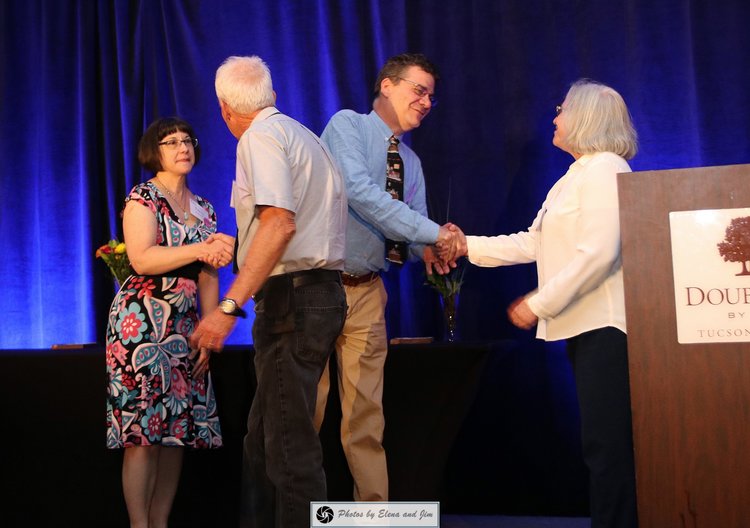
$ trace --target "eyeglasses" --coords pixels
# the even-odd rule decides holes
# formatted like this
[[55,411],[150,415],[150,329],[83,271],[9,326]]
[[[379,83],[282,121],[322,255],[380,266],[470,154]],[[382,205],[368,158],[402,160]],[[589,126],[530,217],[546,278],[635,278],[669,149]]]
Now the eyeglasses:
[[412,85],[414,93],[420,98],[428,97],[432,106],[436,106],[438,101],[434,94],[430,94],[428,89],[420,84],[405,78],[397,76],[397,78],[406,82]]
[[559,116],[563,110],[563,109],[562,105],[556,105],[555,110],[556,115]]
[[174,138],[167,141],[163,141],[158,143],[159,146],[164,146],[170,150],[176,150],[181,144],[187,146],[197,147],[198,143],[198,139],[189,137],[182,140],[174,139]]

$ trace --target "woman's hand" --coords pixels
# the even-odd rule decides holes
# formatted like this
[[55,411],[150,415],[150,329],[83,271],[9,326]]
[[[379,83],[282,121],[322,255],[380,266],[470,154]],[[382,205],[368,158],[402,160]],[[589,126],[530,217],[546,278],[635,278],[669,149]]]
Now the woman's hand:
[[443,263],[451,268],[455,268],[457,259],[468,254],[466,237],[462,230],[455,224],[449,222],[440,227],[438,243],[437,241],[436,246],[438,256],[443,262]]
[[517,327],[526,330],[530,329],[537,324],[538,318],[530,309],[526,300],[524,297],[520,297],[511,303],[507,310],[508,316],[511,322]]
[[205,252],[197,259],[216,268],[223,267],[232,261],[233,257],[235,238],[223,233],[214,233],[207,238],[202,244]]

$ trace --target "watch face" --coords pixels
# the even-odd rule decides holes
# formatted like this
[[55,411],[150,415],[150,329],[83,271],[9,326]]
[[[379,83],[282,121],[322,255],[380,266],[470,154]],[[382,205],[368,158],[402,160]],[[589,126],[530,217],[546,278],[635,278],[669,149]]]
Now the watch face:
[[229,299],[225,299],[220,302],[219,307],[222,312],[226,314],[230,314],[230,315],[234,313],[236,309],[236,304],[233,300]]

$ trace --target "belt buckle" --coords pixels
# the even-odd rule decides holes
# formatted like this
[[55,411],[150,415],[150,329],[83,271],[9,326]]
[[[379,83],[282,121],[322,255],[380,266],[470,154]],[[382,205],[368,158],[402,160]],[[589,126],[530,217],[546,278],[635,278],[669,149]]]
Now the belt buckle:
[[342,283],[346,285],[352,286],[356,286],[373,280],[376,275],[374,272],[368,272],[361,275],[356,275],[348,273],[342,273]]

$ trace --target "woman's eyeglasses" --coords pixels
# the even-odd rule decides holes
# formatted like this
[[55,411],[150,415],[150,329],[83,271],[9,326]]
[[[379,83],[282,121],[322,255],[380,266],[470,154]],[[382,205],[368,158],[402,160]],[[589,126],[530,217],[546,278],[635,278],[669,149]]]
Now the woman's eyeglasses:
[[198,139],[189,137],[184,139],[180,140],[174,138],[166,141],[159,142],[158,145],[163,146],[170,150],[174,150],[178,148],[182,144],[187,146],[197,147],[198,143]]

